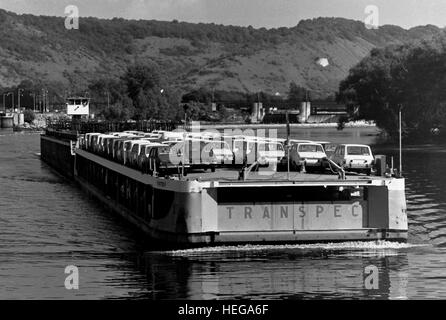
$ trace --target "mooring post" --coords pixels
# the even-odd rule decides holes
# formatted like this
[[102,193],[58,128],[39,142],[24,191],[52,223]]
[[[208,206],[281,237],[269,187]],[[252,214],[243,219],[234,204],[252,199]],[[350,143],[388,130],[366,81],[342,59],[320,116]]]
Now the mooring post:
[[402,177],[402,106],[403,105],[399,104],[399,176]]

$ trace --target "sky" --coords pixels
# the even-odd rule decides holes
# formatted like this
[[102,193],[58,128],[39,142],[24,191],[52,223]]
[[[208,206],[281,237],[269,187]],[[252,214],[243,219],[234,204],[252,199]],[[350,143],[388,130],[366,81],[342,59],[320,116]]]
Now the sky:
[[93,16],[103,18],[121,17],[128,19],[150,19],[171,21],[175,19],[180,21],[213,23],[220,24],[273,28],[280,27],[291,27],[297,25],[300,20],[321,17],[342,17],[362,21],[366,20],[365,8],[370,5],[375,5],[379,11],[379,25],[392,24],[407,28],[421,25],[432,24],[443,28],[446,24],[446,0],[0,0],[0,8],[18,13],[26,13],[42,15],[64,16],[65,7],[69,5],[76,5],[79,9],[80,16]]

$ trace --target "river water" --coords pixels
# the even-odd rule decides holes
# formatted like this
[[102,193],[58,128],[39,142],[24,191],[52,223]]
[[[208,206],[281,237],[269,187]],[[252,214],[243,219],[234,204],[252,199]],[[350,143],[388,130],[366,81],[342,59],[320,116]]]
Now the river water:
[[[446,165],[446,145],[415,145],[405,148],[403,154],[409,222],[409,240],[407,244],[379,242],[274,246],[247,246],[169,251],[154,251],[135,235],[135,231],[113,215],[103,209],[72,183],[58,175],[35,155],[40,151],[38,134],[14,133],[0,129],[0,299],[111,299],[115,298],[196,299],[256,298],[260,299],[311,298],[407,299],[446,298]],[[293,138],[372,143],[377,139],[373,130],[345,129],[342,133],[330,128],[313,132],[293,129]],[[79,290],[65,289],[65,267],[75,265],[79,271]],[[366,289],[364,282],[367,266],[375,266],[379,272],[377,289]],[[374,151],[397,155],[397,148],[388,147],[382,151],[378,146]]]

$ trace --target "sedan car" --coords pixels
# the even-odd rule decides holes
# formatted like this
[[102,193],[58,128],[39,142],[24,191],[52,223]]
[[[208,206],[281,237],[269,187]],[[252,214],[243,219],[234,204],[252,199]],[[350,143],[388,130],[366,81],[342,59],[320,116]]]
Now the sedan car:
[[292,168],[300,171],[304,166],[307,171],[312,169],[321,171],[325,171],[325,160],[327,157],[323,148],[321,144],[317,143],[307,142],[302,143],[297,143],[292,145],[290,149],[290,161]]
[[334,152],[331,156],[330,159],[337,164],[343,168],[348,171],[361,172],[370,175],[374,164],[374,158],[371,149],[368,145],[354,144],[342,144],[337,146]]

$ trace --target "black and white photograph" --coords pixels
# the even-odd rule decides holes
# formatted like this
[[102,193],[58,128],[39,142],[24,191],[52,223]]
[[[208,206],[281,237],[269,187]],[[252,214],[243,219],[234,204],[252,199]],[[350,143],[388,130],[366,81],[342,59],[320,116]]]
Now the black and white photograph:
[[275,313],[274,300],[446,300],[446,1],[435,0],[0,0],[0,300],[76,300],[173,301],[168,313],[183,319],[194,318],[267,317]]

